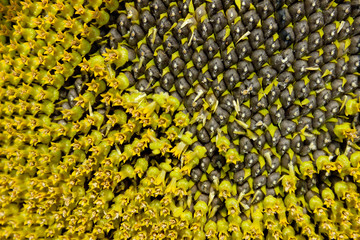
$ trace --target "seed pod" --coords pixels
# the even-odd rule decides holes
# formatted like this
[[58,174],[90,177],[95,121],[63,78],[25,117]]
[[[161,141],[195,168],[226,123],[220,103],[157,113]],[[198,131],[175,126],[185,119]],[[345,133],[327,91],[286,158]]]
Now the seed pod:
[[[161,14],[166,12],[167,8],[164,4],[163,1],[159,0],[154,0],[150,5],[151,12],[153,16],[157,19],[159,19]],[[171,14],[170,12],[169,16]]]
[[209,36],[213,34],[213,30],[214,31],[209,19],[205,19],[204,21],[199,23],[198,25],[198,29],[200,34],[203,39],[208,39]]
[[281,108],[277,109],[277,107],[273,105],[270,109],[269,111],[270,115],[271,118],[274,125],[280,124],[282,120],[283,120],[285,116],[285,112],[283,108]]
[[194,51],[193,50],[186,42],[185,44],[181,44],[179,48],[179,53],[180,57],[184,60],[183,61],[187,63],[188,62],[193,58]]
[[[257,154],[253,153],[247,153],[244,160],[245,162],[245,167],[247,168],[251,168],[254,164],[258,162],[259,156]],[[243,154],[247,152],[242,151],[244,152],[241,151],[242,149],[241,144],[240,143],[240,153]],[[243,137],[240,141],[244,140],[242,139],[247,139],[247,141],[251,144],[250,140],[245,137]],[[244,144],[243,144],[244,146],[246,145]]]
[[255,50],[264,43],[265,39],[264,40],[264,35],[262,30],[258,28],[257,28],[252,31],[251,32],[248,38],[249,38],[249,41],[253,49]]
[[278,26],[274,18],[272,17],[270,17],[263,21],[262,25],[262,29],[264,36],[265,40],[266,39],[270,38],[273,35],[278,31]]
[[307,183],[305,180],[299,179],[297,182],[296,186],[296,190],[295,194],[298,196],[300,195],[304,195],[308,192],[308,188]]
[[308,48],[310,52],[312,52],[322,47],[323,46],[323,42],[322,38],[318,32],[314,32],[309,35],[308,42],[309,43]]
[[271,0],[264,0],[266,1],[262,1],[258,3],[257,2],[256,8],[261,19],[264,20],[268,18],[274,11],[274,8],[270,1]]
[[243,169],[241,170],[240,170],[234,173],[233,179],[235,183],[238,183],[236,184],[240,185],[244,184],[247,180],[249,176],[245,176],[245,170]]
[[246,182],[241,185],[237,187],[237,191],[239,194],[243,193],[241,194],[245,194],[247,193],[251,190],[250,186],[248,182]]
[[161,49],[157,51],[157,55],[155,57],[155,62],[158,68],[161,70],[168,66],[168,64],[170,60],[166,53],[162,50]]
[[214,134],[216,131],[220,126],[215,120],[216,119],[212,118],[206,122],[205,127],[205,128],[208,132],[209,134],[210,132],[210,135]]
[[301,41],[306,37],[307,37],[310,31],[309,25],[308,25],[307,21],[299,21],[301,22],[296,22],[294,26],[294,30],[295,38],[296,42],[300,42]]
[[243,80],[247,79],[254,70],[254,68],[253,66],[250,62],[246,61],[240,61],[237,66],[238,72],[241,80]]
[[277,151],[280,156],[281,154],[281,156],[285,154],[290,147],[290,142],[292,142],[288,139],[284,137],[281,137],[277,145],[276,146]]
[[165,51],[168,56],[170,56],[177,51],[178,51],[179,47],[179,45],[176,39],[171,35],[164,41],[163,46]]
[[145,72],[145,74],[146,78],[150,80],[151,82],[154,79],[160,79],[161,75],[160,72],[156,66],[152,66],[148,68]]
[[323,40],[324,44],[328,44],[333,42],[337,37],[337,30],[336,25],[335,23],[331,23],[327,25],[323,28],[324,35],[323,36]]
[[291,142],[290,146],[292,150],[296,153],[300,153],[301,150],[303,146],[303,143],[300,136],[298,135],[296,135],[291,141]]
[[[256,190],[254,194],[254,198],[252,200],[252,204],[255,204],[261,202],[265,197],[265,195],[261,189],[257,189],[259,190]],[[265,181],[266,183],[266,178]]]
[[[360,71],[360,55],[353,55],[349,57],[349,62],[348,60],[347,67],[348,65],[347,73],[351,73],[352,74]],[[359,48],[360,46],[360,41],[359,43]]]
[[340,21],[344,20],[348,18],[351,12],[351,7],[350,3],[342,3],[337,6],[337,20]]
[[221,73],[224,71],[224,66],[220,58],[215,58],[211,60],[210,61],[208,65],[209,65],[209,71],[211,74],[213,78],[215,78]]
[[283,120],[280,125],[281,135],[284,137],[295,132],[296,128],[296,123],[292,122],[294,121],[287,120]]
[[195,168],[191,170],[191,174],[190,174],[192,181],[196,182],[195,183],[199,181],[200,180],[203,173],[202,172],[199,168]]
[[175,82],[175,79],[173,75],[171,75],[173,74],[169,72],[167,73],[163,76],[161,77],[160,82],[161,87],[165,89],[167,91],[169,91],[173,86]]
[[145,34],[141,27],[139,25],[133,24],[132,26],[131,24],[130,30],[128,42],[131,46],[136,46],[136,45],[139,41],[145,37]]
[[312,123],[313,121],[311,118],[304,116],[299,119],[298,124],[296,130],[298,132],[299,132],[304,128],[305,128],[309,131],[311,132],[313,129]]
[[305,85],[305,83],[302,79],[301,81],[296,81],[294,85],[294,89],[295,95],[297,99],[303,99],[308,97],[310,92],[310,90],[309,85]]
[[256,12],[255,10],[250,10],[246,12],[245,13],[242,18],[243,24],[244,22],[248,31],[252,31],[256,26],[260,19],[260,18]]
[[[199,75],[199,71],[194,67],[190,67],[192,68],[185,68],[184,71],[184,75],[186,79],[188,82],[188,83],[192,84],[197,80]],[[199,92],[197,91],[202,90],[204,92],[205,92],[205,88],[204,90],[199,84],[199,88],[194,92]]]
[[204,73],[200,72],[198,76],[198,77],[199,82],[203,88],[207,90],[210,89],[211,86],[213,81],[212,80],[211,73],[210,75],[209,71],[207,71]]
[[182,98],[184,98],[191,87],[187,81],[183,77],[179,79],[175,82],[175,86],[177,91]]
[[188,26],[189,25],[183,26],[184,22],[181,20],[179,20],[179,21],[175,27],[171,30],[173,35],[177,40],[179,42],[181,42],[181,39],[186,38],[188,37],[190,33],[190,30]]
[[317,71],[309,75],[309,86],[311,90],[315,90],[320,89],[325,87],[325,84],[322,78],[322,75],[320,71]]
[[212,82],[212,88],[214,91],[214,95],[215,93],[216,98],[220,98],[220,97],[227,89],[226,90],[226,85],[224,81],[220,81],[218,84],[217,80],[216,80]]
[[284,28],[286,29],[281,30],[279,34],[280,44],[281,49],[284,49],[288,47],[293,43],[294,43],[295,39],[295,32],[294,34],[293,28],[289,27]]
[[163,37],[166,32],[170,29],[172,24],[171,23],[168,18],[169,17],[165,17],[158,19],[156,24],[157,28],[157,33],[158,33],[160,37]]
[[246,33],[246,29],[242,22],[243,21],[238,21],[234,24],[230,25],[230,29],[234,44],[235,43],[237,43],[242,36]]
[[[222,12],[218,12],[211,17],[210,21],[213,27],[214,32],[215,34],[219,32],[224,29],[227,24],[227,20],[223,12],[221,11]],[[207,15],[211,16],[210,14]]]
[[[271,56],[280,49],[280,43],[279,39],[274,40],[274,38],[269,37],[265,42],[265,50],[268,56]],[[278,67],[280,68],[275,68],[276,70],[281,69],[283,69],[280,71],[283,71],[285,67],[285,64],[278,62],[278,63],[282,65]],[[282,57],[279,53],[278,56],[278,57]],[[274,68],[272,61],[271,64]],[[275,61],[276,58],[272,60]]]
[[211,163],[214,168],[216,168],[220,169],[226,164],[226,160],[225,157],[221,156],[222,155],[217,155],[215,154],[211,159]]
[[346,94],[347,93],[354,91],[359,85],[358,82],[358,78],[357,76],[352,74],[349,74],[345,76],[346,80],[346,82],[344,86],[344,90]]
[[267,181],[267,180],[266,176],[262,175],[257,177],[256,177],[253,182],[253,189],[255,190],[260,188],[265,185],[266,185]]
[[336,8],[329,8],[327,9],[326,9],[322,11],[324,18],[324,24],[328,24],[334,22],[336,20],[338,13],[338,9]]
[[214,170],[208,175],[208,179],[212,182],[215,183],[213,182],[219,181],[219,180],[221,176],[220,171],[216,170]]
[[323,60],[323,56],[317,51],[313,51],[315,52],[310,53],[310,58],[308,60],[308,65],[311,67],[321,67],[319,66],[323,65],[324,61]]
[[265,165],[262,169],[260,163],[258,162],[252,166],[251,171],[251,177],[254,178],[255,178],[261,175],[265,170]]
[[317,1],[305,0],[305,8],[306,16],[310,16],[312,13],[316,12],[316,11],[320,6],[320,5],[319,1]]
[[290,6],[289,7],[289,12],[292,18],[292,21],[295,22],[299,22],[305,15],[305,6],[304,2],[299,2],[295,3]]
[[271,160],[271,164],[270,166],[267,162],[266,167],[266,169],[268,173],[269,174],[270,174],[276,171],[280,165],[280,159],[278,157],[274,156],[273,156]]
[[349,22],[345,20],[344,23],[344,24],[342,28],[338,34],[338,38],[340,41],[342,40],[349,39],[347,38],[351,37],[352,33],[352,29]]
[[320,107],[326,104],[330,101],[331,97],[331,91],[327,89],[324,89],[324,90],[320,92],[317,96],[317,100],[316,100],[318,108],[319,107]]
[[317,147],[318,149],[322,149],[328,146],[328,145],[332,140],[331,141],[331,137],[330,133],[326,132],[320,132],[322,133],[318,136],[317,141]]
[[287,88],[289,84],[293,83],[295,80],[294,76],[291,72],[285,71],[278,75],[278,82],[279,82],[278,86],[281,91],[283,91]]
[[316,12],[312,14],[311,14],[308,19],[309,23],[310,31],[313,32],[323,27],[324,25],[324,20],[322,12]]
[[224,81],[227,87],[227,89],[232,90],[235,86],[240,80],[240,76],[239,75],[235,69],[228,69],[224,74]]
[[295,95],[293,90],[291,93],[291,95],[288,89],[284,89],[286,90],[283,90],[280,94],[279,98],[281,103],[284,108],[288,108],[291,104],[292,105],[295,100]]
[[280,177],[281,177],[280,173],[276,172],[272,173],[268,176],[266,183],[267,185],[267,188],[275,188],[279,183]]
[[208,59],[212,59],[219,50],[219,46],[218,45],[213,38],[208,38],[204,44],[203,49],[204,50],[208,57]]
[[209,164],[210,166],[210,161],[211,161],[209,157],[204,157],[206,158],[201,158],[199,162],[199,168],[204,172],[206,172],[208,168]]
[[325,114],[326,119],[328,119],[334,117],[340,110],[341,105],[340,104],[339,102],[332,100],[324,107],[327,109],[327,110]]
[[258,151],[262,150],[264,146],[266,143],[266,138],[264,134],[261,134],[257,136],[254,142],[254,146]]
[[140,25],[146,33],[147,32],[148,32],[151,27],[155,26],[155,19],[150,12],[151,11],[145,10],[141,12],[140,15],[139,20],[140,18]]
[[259,70],[259,77],[262,78],[262,85],[263,87],[267,87],[268,85],[272,83],[273,79],[276,77],[277,73],[275,69],[274,69],[270,66],[265,66]]
[[292,164],[294,167],[296,163],[296,158],[294,155],[291,159],[288,153],[286,153],[282,156],[281,161],[281,166],[287,169],[289,169],[289,165]]
[[280,30],[284,28],[290,24],[291,20],[290,12],[289,12],[288,8],[282,8],[275,12],[275,18]]
[[230,94],[226,94],[228,95],[223,96],[220,98],[220,102],[219,106],[228,112],[229,114],[233,112],[234,108],[234,104],[235,100],[234,96]]
[[209,181],[205,181],[203,182],[199,182],[198,184],[198,188],[201,192],[205,194],[209,194],[210,193],[211,183]]
[[172,23],[173,24],[177,22],[178,22],[178,21],[181,17],[181,13],[179,7],[178,8],[177,4],[175,4],[171,6],[170,7],[168,10],[168,15],[169,19]]
[[286,67],[285,63],[283,63],[283,58],[281,54],[277,54],[273,56],[270,59],[270,63],[273,68],[279,73],[284,71]]
[[195,51],[192,56],[192,61],[197,69],[201,70],[207,63],[208,61],[208,59],[204,51],[202,50],[198,51],[200,52]]
[[125,35],[128,31],[130,29],[131,23],[129,19],[127,18],[126,14],[121,13],[117,19],[116,21],[117,23],[117,29],[120,33],[121,35]]
[[238,62],[238,57],[236,53],[236,50],[232,48],[229,49],[231,50],[226,50],[222,52],[222,58],[224,63],[225,69],[230,68],[230,67]]
[[135,62],[137,63],[134,63],[133,67],[132,71],[133,69],[133,76],[137,79],[145,73],[145,66],[143,63],[141,66],[139,62]]
[[254,64],[253,64],[256,70],[258,70],[268,61],[268,57],[267,56],[265,50],[259,49],[260,50],[256,50],[252,53],[251,58]]
[[218,44],[221,50],[223,51],[231,44],[233,40],[231,34],[228,35],[227,33],[229,29],[223,28],[225,29],[220,30],[216,35],[216,41]]

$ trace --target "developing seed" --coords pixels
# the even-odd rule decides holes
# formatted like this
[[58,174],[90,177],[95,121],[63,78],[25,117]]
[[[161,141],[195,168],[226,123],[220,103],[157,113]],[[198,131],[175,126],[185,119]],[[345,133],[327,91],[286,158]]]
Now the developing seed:
[[145,32],[148,32],[151,27],[155,26],[155,19],[150,12],[151,11],[145,10],[140,13],[139,21],[140,19],[140,25]]
[[219,50],[219,46],[218,45],[213,38],[208,38],[204,44],[203,51],[204,49],[204,51],[207,55],[209,59],[212,59]]
[[183,99],[185,97],[187,92],[188,92],[191,87],[191,85],[186,81],[184,77],[182,77],[175,82],[175,87],[177,91]]
[[122,13],[121,13],[117,19],[116,21],[117,23],[117,29],[121,35],[124,35],[129,31],[131,24],[130,20],[127,18],[126,14]]
[[161,49],[157,51],[157,55],[155,57],[155,62],[158,68],[161,70],[168,66],[168,64],[170,60],[166,53],[162,50]]
[[360,71],[360,55],[353,55],[349,57],[349,60],[347,64],[348,70],[347,68],[347,73],[351,73],[352,74]]
[[257,29],[252,30],[249,36],[249,41],[253,49],[258,49],[258,47],[264,43],[265,39],[264,40],[264,35],[262,30],[257,28]]
[[198,184],[198,188],[201,192],[205,194],[209,194],[210,193],[211,183],[209,181],[205,181],[203,182],[199,182]]
[[308,50],[308,42],[304,40],[304,41],[299,42],[294,45],[294,49],[295,57],[296,59],[300,59],[305,56],[308,55],[309,51]]
[[159,19],[161,14],[166,12],[167,11],[167,7],[163,4],[163,1],[159,0],[154,0],[150,5],[150,9],[153,16],[157,19]]
[[278,86],[281,91],[283,91],[287,88],[289,84],[292,84],[295,80],[293,73],[292,73],[288,71],[285,71],[278,75],[278,82],[279,82]]
[[309,35],[308,42],[309,43],[308,48],[310,52],[312,52],[322,47],[323,46],[323,42],[322,38],[318,32],[314,32]]
[[279,168],[280,164],[280,159],[278,157],[274,156],[272,156],[271,160],[271,164],[270,166],[267,162],[266,167],[266,169],[269,175],[270,174],[274,172]]
[[277,145],[276,146],[277,151],[280,156],[281,154],[281,156],[285,154],[290,147],[290,140],[284,137],[281,137]]
[[[243,154],[248,153],[245,156],[244,163],[245,161],[245,168],[250,168],[255,165],[254,164],[258,162],[259,156],[257,154],[253,153],[251,153],[243,151],[242,150],[244,146],[251,146],[250,150],[252,147],[252,145],[250,139],[246,138],[248,137],[243,137],[240,141],[241,143],[239,144],[240,148],[240,153]],[[245,142],[247,143],[242,143]]]
[[220,58],[215,58],[211,60],[210,61],[208,65],[209,65],[209,71],[211,74],[213,78],[215,78],[221,73],[224,71],[224,66]]
[[239,59],[241,60],[250,55],[252,51],[251,45],[250,44],[248,40],[243,40],[245,41],[240,41],[240,42],[236,44],[236,46],[235,50],[237,54]]
[[277,23],[279,27],[279,29],[282,29],[289,25],[289,24],[291,21],[291,16],[289,11],[288,8],[282,8],[275,12],[275,18]]
[[267,188],[272,188],[276,187],[279,183],[279,180],[281,176],[280,177],[280,173],[276,172],[272,173],[268,176],[266,183],[267,185]]
[[264,1],[260,1],[262,2],[257,3],[256,7],[257,11],[260,16],[261,19],[264,20],[266,19],[274,12],[274,8],[270,0],[266,0]]
[[299,22],[305,15],[305,5],[303,1],[295,3],[290,6],[289,7],[289,12],[292,18],[292,21],[295,22]]
[[290,146],[292,150],[296,153],[300,153],[301,150],[303,146],[303,143],[301,139],[300,135],[296,135],[291,141],[291,142]]
[[211,161],[209,157],[204,157],[206,158],[201,158],[199,162],[199,166],[202,171],[205,172],[207,171],[209,164],[210,166],[210,161]]
[[309,26],[307,21],[299,21],[301,22],[296,22],[294,26],[294,30],[295,38],[296,42],[299,42],[303,40],[308,35],[310,31]]
[[251,174],[252,178],[255,178],[259,176],[264,172],[265,168],[266,167],[261,168],[260,164],[258,161],[256,164],[252,166],[251,170]]
[[185,66],[185,62],[180,58],[178,57],[176,58],[170,62],[170,67],[169,65],[171,72],[175,75],[173,76],[178,76],[183,70]]
[[220,169],[226,164],[226,160],[223,156],[215,154],[211,159],[211,163],[214,168]]
[[163,46],[167,55],[170,56],[177,51],[178,51],[179,47],[179,45],[176,39],[171,35],[164,41],[164,42]]
[[167,91],[169,91],[171,89],[175,82],[175,79],[173,75],[171,75],[173,74],[169,72],[167,73],[163,76],[161,77],[160,82],[161,87],[165,89]]
[[324,18],[322,12],[316,12],[312,14],[311,14],[308,19],[310,30],[312,32],[313,32],[323,27],[324,25]]
[[281,123],[285,116],[285,110],[282,108],[277,109],[277,106],[273,105],[273,107],[272,105],[269,111],[270,115],[270,116],[274,125],[277,125]]
[[242,18],[243,24],[244,22],[248,31],[252,31],[256,26],[260,19],[259,15],[257,14],[255,10],[248,10],[250,11],[246,11]]
[[210,21],[211,23],[215,34],[219,32],[224,29],[227,24],[227,20],[223,12],[221,11],[222,12],[218,12],[210,18]]
[[173,24],[177,22],[181,18],[181,14],[180,10],[176,4],[175,4],[171,6],[170,7],[168,10],[168,15],[169,19],[172,23]]

